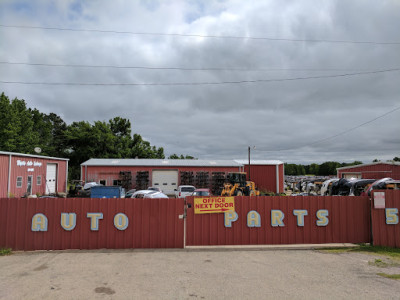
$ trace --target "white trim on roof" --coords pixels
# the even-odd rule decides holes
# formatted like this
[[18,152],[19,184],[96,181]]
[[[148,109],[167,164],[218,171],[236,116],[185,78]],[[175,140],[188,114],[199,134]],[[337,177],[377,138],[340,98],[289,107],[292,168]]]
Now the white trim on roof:
[[0,155],[16,156],[31,157],[43,159],[60,160],[69,161],[69,159],[63,158],[52,157],[46,156],[37,155],[27,154],[18,153],[12,152],[0,151]]
[[[284,164],[284,162],[277,160],[250,160],[250,164],[253,165],[279,165]],[[248,160],[234,160],[237,162],[243,165],[248,165]]]
[[375,163],[363,164],[355,165],[342,167],[335,169],[338,170],[343,170],[352,168],[356,168],[370,166],[382,164],[387,165],[393,165],[400,166],[400,163],[396,162],[373,162]]
[[81,166],[135,166],[162,167],[169,166],[174,167],[241,167],[241,164],[233,160],[195,160],[165,159],[89,159],[89,160],[81,164]]

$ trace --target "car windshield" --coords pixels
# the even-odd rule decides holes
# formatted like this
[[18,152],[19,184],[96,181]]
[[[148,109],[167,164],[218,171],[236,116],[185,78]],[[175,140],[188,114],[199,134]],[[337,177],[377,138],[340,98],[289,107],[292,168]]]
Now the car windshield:
[[195,189],[196,188],[190,187],[182,187],[181,190],[183,192],[193,192]]
[[209,192],[205,191],[196,191],[192,194],[195,196],[209,196]]

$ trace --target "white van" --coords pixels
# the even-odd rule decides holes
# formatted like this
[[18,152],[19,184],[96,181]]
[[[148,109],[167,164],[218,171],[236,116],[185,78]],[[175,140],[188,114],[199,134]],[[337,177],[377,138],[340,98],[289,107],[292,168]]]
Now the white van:
[[194,186],[188,185],[182,185],[175,189],[175,197],[178,198],[185,198],[186,196],[190,196],[194,191],[196,188]]

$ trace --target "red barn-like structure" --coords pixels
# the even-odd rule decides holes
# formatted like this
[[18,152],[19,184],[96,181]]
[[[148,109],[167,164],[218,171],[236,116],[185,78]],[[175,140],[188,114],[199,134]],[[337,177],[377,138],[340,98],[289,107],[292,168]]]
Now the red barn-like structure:
[[[114,185],[124,185],[128,188],[146,188],[149,186],[154,186],[159,187],[168,194],[173,194],[174,189],[180,185],[189,184],[199,187],[208,187],[214,190],[217,185],[222,186],[221,182],[228,172],[246,172],[249,176],[249,166],[248,161],[242,160],[190,160],[168,159],[91,159],[81,164],[81,180],[87,182],[93,181],[107,186]],[[279,161],[262,161],[252,160],[250,164],[250,179],[255,182],[258,189],[275,193],[282,193],[284,189],[284,173],[283,162]]]
[[338,168],[337,169],[337,178],[349,178],[353,177],[363,179],[379,179],[389,177],[395,180],[400,180],[400,162],[378,162],[374,163],[368,164],[363,164]]
[[28,195],[47,195],[61,193],[59,192],[67,193],[68,159],[42,156],[0,151],[0,198],[13,197],[20,197]]

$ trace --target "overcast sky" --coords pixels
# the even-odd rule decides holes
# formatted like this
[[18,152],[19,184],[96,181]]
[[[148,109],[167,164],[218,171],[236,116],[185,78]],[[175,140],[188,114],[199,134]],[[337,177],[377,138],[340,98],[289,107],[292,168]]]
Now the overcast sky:
[[[252,159],[276,159],[291,163],[319,163],[330,160],[344,162],[360,160],[367,164],[376,158],[386,160],[400,155],[400,108],[400,71],[392,69],[400,69],[400,0],[300,1],[245,1],[241,0],[211,1],[92,0],[88,1],[0,0],[0,90],[11,98],[25,99],[28,106],[46,113],[55,112],[69,124],[75,121],[106,121],[117,116],[131,119],[133,132],[140,134],[154,146],[163,147],[167,156],[173,153],[192,155],[200,159],[246,159],[248,146],[252,147]],[[58,85],[32,84],[26,83],[62,83]],[[64,65],[60,66],[35,66],[31,64]]]

